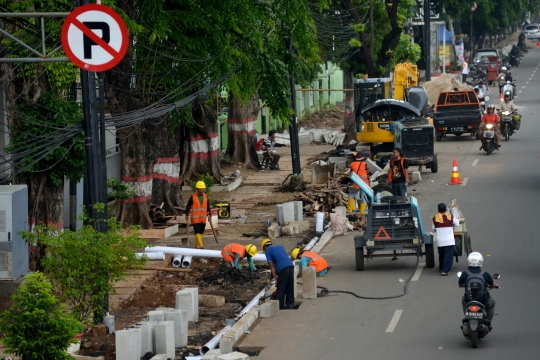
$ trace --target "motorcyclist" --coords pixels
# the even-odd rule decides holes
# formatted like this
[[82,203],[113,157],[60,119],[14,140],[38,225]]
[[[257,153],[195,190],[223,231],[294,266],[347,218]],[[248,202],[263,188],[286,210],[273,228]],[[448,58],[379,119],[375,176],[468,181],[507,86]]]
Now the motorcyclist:
[[[511,100],[511,93],[508,89],[504,94],[504,101],[499,104],[497,108],[498,113],[499,117],[503,111],[509,111],[513,114],[517,114],[518,110],[517,108]],[[519,125],[515,123],[518,121],[518,120],[514,119],[513,120],[514,130],[515,132],[518,128],[519,130]],[[521,117],[519,117],[520,122]]]
[[521,32],[518,38],[518,46],[521,47],[525,47],[525,37],[526,39],[524,32],[524,30],[521,30]]
[[478,85],[474,88],[475,90],[478,89],[478,93],[477,96],[480,102],[484,101],[485,95],[486,97],[486,92],[488,91],[488,87],[484,85],[483,81],[481,79],[478,83]]
[[508,73],[507,75],[507,69],[504,65],[501,69],[501,73],[498,75],[498,79],[499,89],[500,94],[502,94],[502,89],[506,82],[507,81],[512,81]]
[[[487,318],[485,322],[491,331],[492,329],[491,322],[493,318],[495,309],[495,300],[492,298],[487,290],[488,285],[492,288],[499,288],[499,285],[493,281],[493,278],[487,271],[482,274],[486,284],[486,290],[481,302],[486,307],[486,316]],[[473,274],[481,274],[483,263],[483,256],[478,252],[471,252],[467,258],[468,266],[468,271]],[[461,274],[458,283],[459,287],[465,287],[469,273],[466,271]],[[468,301],[471,301],[467,297],[467,293],[465,293],[462,299],[463,310],[465,313],[465,308]]]
[[494,113],[495,105],[491,104],[487,106],[487,113],[483,115],[481,125],[480,123],[479,131],[481,146],[479,150],[483,150],[483,135],[484,129],[486,124],[493,124],[495,127],[495,138],[497,146],[498,151],[500,147],[500,129],[499,125],[500,123],[500,119],[498,115]]
[[517,46],[518,45],[513,45],[511,51],[510,50],[510,55],[517,56],[515,57],[519,56],[519,50]]

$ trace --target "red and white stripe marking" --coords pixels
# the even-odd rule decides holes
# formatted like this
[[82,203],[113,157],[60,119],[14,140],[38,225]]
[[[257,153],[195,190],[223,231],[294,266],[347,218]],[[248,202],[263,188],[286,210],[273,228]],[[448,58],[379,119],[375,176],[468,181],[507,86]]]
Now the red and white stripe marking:
[[228,131],[229,134],[242,134],[246,133],[249,135],[254,135],[256,132],[256,126],[258,118],[259,117],[255,116],[250,118],[241,120],[237,120],[231,119],[227,121]]
[[168,182],[177,183],[179,182],[180,164],[180,157],[174,157],[172,158],[158,158],[156,163],[153,168],[153,178],[156,179],[163,180]]
[[194,137],[188,137],[189,151],[186,155],[191,157],[198,158],[208,158],[212,156],[217,156],[219,153],[219,140],[216,133],[211,134],[198,136]]
[[122,176],[121,178],[122,182],[130,185],[132,189],[136,190],[136,196],[129,199],[125,199],[121,201],[128,203],[138,203],[147,201],[151,199],[152,195],[152,187],[153,177],[151,174],[150,176],[138,177],[134,177]]

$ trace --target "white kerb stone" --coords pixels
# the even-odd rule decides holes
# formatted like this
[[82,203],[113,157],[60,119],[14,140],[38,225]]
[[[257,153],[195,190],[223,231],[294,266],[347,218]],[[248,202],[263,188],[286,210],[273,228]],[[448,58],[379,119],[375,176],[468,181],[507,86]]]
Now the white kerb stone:
[[143,355],[147,353],[148,352],[154,352],[153,345],[153,337],[154,323],[144,322],[142,322],[136,325],[136,326],[140,328],[141,332],[141,354]]
[[279,301],[277,300],[271,300],[261,305],[260,316],[262,318],[269,318],[275,316],[280,313],[279,312]]
[[166,360],[168,359],[166,354],[158,354],[154,356],[149,360]]
[[211,349],[213,350],[209,350],[200,360],[216,360],[217,356],[221,355],[222,354],[220,349]]
[[174,329],[175,347],[177,348],[187,346],[188,340],[188,330],[187,311],[183,310],[173,310],[165,313],[165,320],[174,322]]
[[302,272],[303,296],[304,299],[308,299],[317,298],[316,272],[315,267],[307,266],[308,267],[303,267]]
[[141,330],[138,328],[131,328],[118,331],[115,334],[116,359],[121,360],[128,360],[139,359],[141,356],[141,347],[140,343],[141,339]]
[[165,319],[164,311],[149,311],[148,314],[148,321],[159,322],[163,322]]
[[186,288],[176,293],[176,309],[183,310],[187,311],[187,320],[194,322],[198,321],[198,288]]
[[[170,321],[163,321],[155,325],[154,336],[155,345],[156,353],[161,354],[166,354],[168,358],[173,359],[175,358],[175,345],[174,326],[174,322]],[[140,357],[132,358],[133,359],[137,359]]]
[[230,353],[217,356],[216,360],[248,360],[249,358],[250,357],[246,354],[245,354],[238,352],[232,352]]

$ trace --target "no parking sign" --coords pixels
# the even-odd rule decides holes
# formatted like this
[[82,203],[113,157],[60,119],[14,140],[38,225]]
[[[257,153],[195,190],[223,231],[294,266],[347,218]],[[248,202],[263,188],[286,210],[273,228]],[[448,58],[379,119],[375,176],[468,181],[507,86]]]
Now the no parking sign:
[[66,19],[62,27],[61,35],[62,45],[67,57],[76,65],[84,70],[98,72],[105,71],[114,67],[121,61],[127,51],[129,38],[127,28],[124,22],[119,15],[112,9],[104,5],[88,4],[79,7],[72,12]]

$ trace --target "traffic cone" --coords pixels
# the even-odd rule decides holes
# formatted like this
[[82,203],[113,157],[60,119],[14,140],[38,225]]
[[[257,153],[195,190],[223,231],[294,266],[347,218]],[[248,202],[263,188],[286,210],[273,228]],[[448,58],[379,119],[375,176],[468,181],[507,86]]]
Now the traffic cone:
[[502,103],[504,100],[504,96],[501,92],[500,97],[500,102]]
[[453,166],[452,170],[451,181],[449,184],[450,185],[455,185],[462,184],[459,173],[456,159],[454,159],[453,162]]

